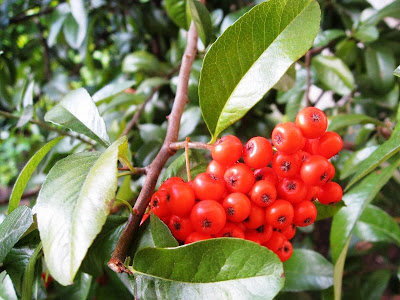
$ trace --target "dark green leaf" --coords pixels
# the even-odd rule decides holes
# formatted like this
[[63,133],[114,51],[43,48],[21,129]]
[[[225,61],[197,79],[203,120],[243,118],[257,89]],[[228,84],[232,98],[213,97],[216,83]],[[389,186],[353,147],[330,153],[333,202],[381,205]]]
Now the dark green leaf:
[[138,237],[135,241],[132,253],[133,258],[137,252],[145,248],[149,247],[153,248],[158,247],[156,248],[174,247],[179,246],[177,242],[166,225],[155,215],[151,213],[150,217],[150,221],[147,221],[141,225],[138,233]]
[[22,236],[30,226],[33,222],[33,217],[31,209],[25,206],[20,206],[10,213],[0,225],[0,264],[9,252]]
[[355,183],[373,170],[379,165],[391,157],[395,154],[400,150],[400,146],[399,142],[400,138],[400,130],[394,130],[389,140],[388,140],[377,149],[366,159],[361,162],[358,166],[357,171],[347,186],[345,190],[347,190]]
[[17,179],[15,183],[10,197],[8,209],[8,214],[18,207],[21,197],[24,191],[26,186],[34,171],[39,164],[47,153],[64,137],[59,137],[49,142],[45,145],[38,151],[35,154],[28,162],[23,169]]
[[[102,154],[95,152],[85,152],[71,155],[57,162],[48,174],[40,192],[35,209],[37,214],[38,226],[43,247],[46,264],[52,276],[60,283],[64,285],[71,284],[90,246],[106,221],[117,187],[117,162],[120,148],[128,140],[124,137],[115,142]],[[54,197],[55,193],[59,196]]]
[[331,30],[326,30],[319,33],[316,38],[314,42],[314,47],[321,47],[326,46],[331,42],[341,37],[345,37],[346,35],[345,31],[344,31],[340,29],[329,29]]
[[196,128],[200,121],[201,117],[201,112],[199,107],[197,106],[191,106],[186,109],[182,115],[181,122],[180,121],[179,135],[178,139],[183,141],[186,137],[190,136]]
[[137,288],[135,292],[139,299],[172,299],[179,293],[180,299],[273,299],[283,287],[284,282],[282,265],[277,256],[266,248],[245,240],[224,238],[222,239],[213,239],[190,244],[182,247],[162,249],[156,248],[146,248],[138,252],[135,257],[133,266],[131,270],[134,275]]
[[390,179],[400,162],[400,161],[392,165],[383,169],[378,172],[373,172],[364,179],[356,186],[343,195],[343,200],[346,206],[341,208],[338,213],[334,216],[330,235],[330,239],[332,258],[335,263],[337,261],[352,233],[356,224],[366,207],[374,198],[379,191],[387,182]]
[[56,9],[53,13],[51,19],[51,23],[49,33],[47,38],[47,42],[49,47],[53,47],[55,45],[57,38],[58,35],[61,30],[68,13],[70,12],[70,8],[67,3],[62,3],[58,5]]
[[391,276],[391,270],[377,270],[367,275],[362,278],[360,291],[361,295],[361,299],[365,300],[369,300],[382,299],[382,297]]
[[382,122],[380,121],[375,118],[370,117],[366,115],[358,114],[345,114],[341,115],[338,115],[330,117],[329,120],[328,131],[337,131],[343,128],[346,128],[352,125],[365,124],[371,123],[374,124],[382,126],[387,126]]
[[368,47],[365,52],[365,61],[367,72],[368,77],[371,84],[375,92],[382,94],[389,92],[392,88],[394,83],[393,71],[396,67],[396,63],[394,55],[391,49],[387,47],[379,46],[375,46],[373,47]]
[[347,159],[346,160],[343,165],[342,169],[340,171],[340,179],[344,179],[348,177],[356,172],[361,162],[371,156],[374,151],[380,146],[377,145],[371,145],[373,146],[368,146],[358,151],[356,151]]
[[354,35],[355,38],[365,43],[369,43],[374,41],[378,39],[379,37],[379,32],[376,26],[372,25],[362,25],[364,26],[360,26],[356,31]]
[[22,127],[26,124],[32,119],[34,111],[33,108],[33,97],[34,81],[31,81],[28,85],[25,91],[22,101],[22,105],[23,111],[22,109],[22,114],[16,126],[18,128]]
[[344,96],[349,94],[355,89],[355,84],[353,75],[348,67],[339,57],[319,55],[312,58],[312,65],[314,68],[320,81],[329,89],[340,95]]
[[88,19],[84,1],[82,0],[70,0],[71,14],[65,21],[64,26],[64,34],[67,41],[70,46],[75,49],[79,49],[85,39],[87,33]]
[[63,288],[58,291],[58,296],[60,299],[67,300],[84,300],[88,299],[88,296],[92,285],[93,279],[93,277],[88,274],[82,273],[84,272],[79,272],[77,275],[73,285],[68,286]]
[[109,215],[101,231],[96,238],[93,243],[90,247],[86,255],[81,268],[84,272],[90,274],[94,276],[98,276],[102,275],[105,263],[110,259],[111,255],[115,248],[120,236],[126,225],[127,217]]
[[387,213],[383,210],[373,205],[368,205],[365,209],[356,225],[355,230],[355,234],[359,239],[372,242],[393,242],[400,246],[400,227],[393,218]]
[[130,81],[114,82],[109,84],[105,86],[95,93],[92,97],[93,101],[97,103],[101,101],[105,101],[111,97],[116,95],[122,92],[136,83],[132,80]]
[[344,202],[342,201],[339,202],[332,205],[324,205],[318,202],[315,203],[317,210],[318,214],[317,215],[317,221],[320,220],[333,217],[344,205]]
[[45,115],[45,120],[57,124],[64,126],[72,130],[85,135],[93,139],[102,145],[107,147],[110,143],[105,124],[99,113],[95,104],[86,90],[82,88],[79,88],[69,93],[55,106]]
[[371,13],[371,15],[366,19],[361,22],[365,24],[377,25],[379,21],[388,16],[399,18],[400,14],[400,2],[398,1],[393,1],[393,2],[384,7],[377,12],[375,13]]
[[292,89],[295,84],[296,80],[296,71],[294,63],[275,85],[274,88],[280,91],[284,91],[285,92],[291,89]]
[[169,16],[176,25],[187,30],[189,29],[190,22],[189,21],[190,17],[186,15],[186,0],[166,0],[165,3],[165,7],[167,12]]
[[[310,48],[319,28],[320,12],[318,4],[313,0],[286,0],[283,6],[282,1],[272,0],[260,4],[256,6],[225,31],[211,47],[205,57],[201,73],[199,89],[200,106],[205,121],[214,141],[222,131],[241,118],[273,87],[286,72],[290,66],[302,56]],[[270,24],[280,24],[272,30]]]
[[188,11],[188,15],[189,15],[196,28],[198,35],[203,43],[205,47],[210,43],[212,35],[212,25],[211,18],[209,12],[205,6],[200,1],[196,0],[187,0]]
[[159,71],[160,67],[160,64],[157,58],[152,54],[143,50],[140,50],[127,55],[122,62],[122,68],[123,72],[127,72],[134,73],[140,71],[153,73]]
[[12,282],[10,277],[4,270],[1,274],[0,272],[0,299],[11,300],[16,300],[18,299]]
[[334,265],[334,294],[335,300],[339,300],[341,299],[342,287],[342,283],[344,267],[345,262],[349,245],[350,244],[351,234],[349,238],[343,248],[335,264]]
[[32,298],[32,289],[34,284],[35,274],[35,268],[37,261],[41,254],[42,249],[42,245],[43,244],[39,243],[29,260],[24,273],[22,283],[22,300],[31,300]]
[[333,285],[333,265],[321,255],[315,251],[303,249],[295,249],[290,259],[284,263],[284,270],[286,279],[285,284],[284,291],[293,291],[316,290],[323,290]]

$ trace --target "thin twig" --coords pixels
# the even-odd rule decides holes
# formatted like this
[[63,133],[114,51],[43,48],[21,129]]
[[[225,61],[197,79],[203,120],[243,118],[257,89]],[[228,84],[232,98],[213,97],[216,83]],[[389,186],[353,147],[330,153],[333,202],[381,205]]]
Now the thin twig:
[[129,253],[128,252],[133,239],[138,228],[143,215],[147,207],[161,171],[169,157],[173,155],[175,151],[171,150],[170,144],[177,141],[179,132],[180,122],[184,108],[188,100],[187,96],[188,92],[188,84],[191,68],[197,52],[197,41],[198,35],[192,22],[188,34],[186,48],[182,59],[182,63],[180,69],[177,90],[172,109],[168,119],[168,127],[166,137],[163,145],[153,162],[147,168],[147,175],[141,191],[133,209],[133,213],[129,217],[127,225],[122,233],[110,260],[107,265],[114,271],[119,273],[123,272],[132,273],[124,266],[124,262]]
[[[87,144],[93,147],[94,147],[94,144],[78,135],[75,135],[66,131],[61,130],[53,126],[51,126],[41,121],[32,119],[28,121],[30,122],[29,123],[38,125],[39,126],[50,131],[53,131],[59,133],[60,135],[69,136],[73,138],[78,139]],[[15,115],[5,111],[0,110],[0,116],[2,116],[9,119],[20,119],[20,116]]]
[[305,90],[306,107],[311,106],[311,103],[309,95],[310,91],[311,83],[311,74],[310,67],[311,57],[311,53],[312,52],[308,51],[305,56],[305,60],[306,76],[306,92]]
[[[11,195],[12,191],[11,187],[10,189],[8,189],[2,193],[0,200],[0,205],[7,204]],[[38,194],[39,192],[41,187],[38,187],[38,188],[26,191],[21,197],[21,199],[27,199],[32,197]]]
[[190,162],[189,147],[189,143],[190,139],[191,138],[187,137],[185,143],[185,156],[186,164],[187,180],[189,183],[192,179],[191,180],[190,166]]
[[[207,144],[200,142],[190,142],[189,141],[188,146],[190,149],[202,149],[211,151],[212,145]],[[184,142],[174,142],[169,144],[169,148],[174,151],[184,149],[186,144],[186,141],[182,141]]]
[[55,9],[55,7],[48,7],[37,13],[28,15],[25,13],[15,16],[9,19],[9,24],[15,24],[23,22],[29,20],[29,19],[44,15],[52,13]]

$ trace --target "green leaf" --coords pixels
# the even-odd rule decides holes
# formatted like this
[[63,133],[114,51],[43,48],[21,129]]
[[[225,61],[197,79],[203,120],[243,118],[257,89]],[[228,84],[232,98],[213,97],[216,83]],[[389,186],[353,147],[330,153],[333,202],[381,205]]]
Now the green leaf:
[[[43,247],[46,263],[51,274],[62,286],[71,284],[90,246],[102,228],[110,211],[117,186],[117,164],[119,147],[128,141],[125,136],[112,144],[104,153],[94,152],[86,152],[73,154],[57,162],[48,174],[39,194],[35,208],[37,214],[38,226]],[[59,196],[54,197],[55,193]]]
[[341,252],[334,266],[334,300],[341,300],[342,284],[343,274],[345,261],[347,254],[348,248],[350,243],[351,235],[350,235]]
[[400,246],[400,227],[393,218],[392,216],[391,216],[383,210],[373,205],[368,205],[365,209],[356,225],[355,230],[355,234],[359,239],[372,242],[387,242],[391,243],[393,242]]
[[393,74],[398,77],[400,77],[400,66],[399,66],[394,70]]
[[212,25],[211,18],[210,14],[205,5],[197,0],[187,0],[187,8],[188,12],[187,14],[193,22],[199,37],[203,43],[205,47],[210,43],[212,36]]
[[379,46],[370,47],[366,48],[365,55],[365,61],[367,72],[368,77],[371,85],[375,92],[382,94],[389,92],[392,88],[394,84],[393,70],[396,66],[396,63],[394,55],[391,49],[387,47]]
[[64,35],[68,43],[71,47],[75,49],[79,49],[85,39],[87,32],[88,22],[88,18],[87,14],[83,0],[70,0],[71,13],[64,22],[64,28],[63,26]]
[[329,89],[340,95],[344,96],[349,94],[353,91],[355,87],[355,83],[353,75],[348,67],[340,58],[332,56],[319,55],[312,58],[312,65],[314,68],[320,81]]
[[178,246],[178,242],[176,240],[172,235],[166,224],[164,224],[156,215],[152,214],[150,216],[150,220],[141,225],[138,232],[138,237],[135,241],[133,246],[132,257],[134,257],[137,252],[147,247],[156,248],[174,247]]
[[25,206],[20,206],[10,213],[0,225],[0,264],[9,252],[22,236],[30,226],[33,222],[33,217],[31,209]]
[[122,71],[125,72],[136,73],[134,72],[142,71],[148,73],[154,73],[160,70],[160,64],[157,58],[152,54],[143,50],[139,50],[125,56],[122,62]]
[[138,252],[135,257],[133,267],[130,268],[133,273],[137,289],[135,293],[139,299],[173,299],[178,294],[183,299],[267,299],[273,299],[283,287],[284,282],[282,265],[277,256],[266,248],[245,240],[223,238],[203,241],[187,245],[182,247],[162,249],[156,248],[146,248]]
[[290,259],[284,263],[284,272],[286,280],[285,283],[284,291],[290,291],[317,290],[322,290],[328,288],[333,285],[333,265],[321,255],[315,251],[303,249],[295,249]]
[[294,63],[275,85],[274,88],[280,91],[284,91],[285,92],[293,88],[295,84],[296,80],[296,72],[295,65]]
[[34,283],[35,272],[35,268],[37,261],[41,254],[42,249],[42,245],[43,244],[39,243],[29,260],[23,276],[22,287],[22,300],[31,300],[32,298],[32,290]]
[[345,190],[348,190],[351,186],[373,170],[379,165],[383,162],[387,160],[395,154],[400,150],[400,146],[399,142],[400,136],[400,130],[394,130],[389,140],[384,143],[377,149],[366,159],[361,162],[358,166],[357,171],[348,184]]
[[68,13],[70,12],[70,8],[68,4],[66,3],[62,3],[57,6],[56,10],[52,13],[51,19],[51,23],[47,39],[47,43],[49,47],[53,47],[56,43],[58,35],[61,30]]
[[346,160],[343,165],[342,169],[340,171],[340,179],[344,179],[355,173],[359,167],[359,164],[364,160],[371,156],[374,151],[380,146],[378,145],[371,145],[373,146],[368,146],[358,151],[356,151],[349,156]]
[[379,32],[376,26],[367,24],[359,27],[354,34],[354,37],[359,40],[365,43],[369,43],[374,41],[378,39],[379,37]]
[[68,300],[83,300],[90,299],[88,297],[91,290],[93,279],[93,277],[88,274],[82,273],[84,272],[79,272],[77,275],[73,285],[57,290],[57,295],[59,299]]
[[111,255],[114,250],[121,235],[126,225],[127,217],[118,216],[110,215],[107,219],[101,231],[98,235],[89,249],[82,264],[81,269],[86,273],[90,274],[94,276],[100,276],[104,273],[103,269],[106,262],[110,259]]
[[49,142],[36,152],[34,156],[30,159],[21,172],[18,177],[15,183],[10,197],[8,209],[8,213],[10,213],[17,208],[20,202],[21,198],[26,186],[34,171],[39,164],[45,156],[63,137],[57,137],[57,138]]
[[377,12],[376,13],[372,13],[369,17],[362,21],[362,24],[367,24],[376,25],[384,18],[389,16],[393,17],[398,18],[400,14],[400,2],[398,1],[393,1],[392,3],[384,7]]
[[165,2],[165,6],[167,13],[174,23],[178,26],[184,29],[188,30],[190,25],[190,18],[186,13],[186,0],[166,0]]
[[360,291],[361,295],[361,299],[365,300],[369,300],[382,299],[383,294],[389,282],[391,275],[391,271],[382,269],[383,270],[378,270],[368,274],[368,275],[363,277],[361,281],[361,286]]
[[22,100],[22,105],[23,111],[22,109],[22,114],[16,126],[18,128],[22,127],[26,124],[32,119],[34,111],[33,108],[33,97],[34,81],[31,81],[28,85],[25,91],[24,96]]
[[346,206],[341,208],[338,213],[334,216],[330,236],[331,251],[333,262],[337,261],[352,233],[356,224],[364,210],[380,190],[392,176],[400,161],[396,162],[396,163],[377,172],[373,172],[364,179],[356,186],[343,195],[343,200]]
[[11,300],[16,300],[18,299],[12,282],[10,277],[4,270],[1,274],[0,272],[0,299]]
[[320,10],[316,0],[270,0],[256,6],[238,20],[223,33],[211,47],[205,56],[200,79],[199,90],[200,106],[205,121],[214,141],[222,131],[241,118],[276,84],[294,62],[298,60],[310,48],[319,28]]
[[134,80],[130,80],[132,81],[114,82],[109,84],[105,86],[95,93],[92,97],[92,98],[95,103],[98,103],[102,101],[105,101],[113,96],[114,96],[122,92],[136,83]]
[[353,125],[364,124],[372,123],[381,126],[387,126],[382,122],[380,121],[375,118],[370,117],[366,115],[358,114],[344,114],[342,115],[338,115],[330,117],[329,120],[328,131],[338,131],[341,129],[346,128]]
[[100,143],[103,146],[107,147],[110,143],[106,128],[104,121],[100,115],[95,104],[87,91],[83,88],[79,88],[67,94],[59,103],[46,113],[45,117],[45,121],[51,122],[68,128],[72,130],[85,135]]
[[189,107],[183,112],[182,117],[180,123],[179,131],[179,135],[178,139],[183,140],[187,137],[191,135],[196,128],[199,123],[201,119],[201,112],[199,107],[197,106],[191,106],[193,107]]
[[314,42],[314,47],[321,47],[326,46],[331,42],[341,37],[345,37],[346,35],[345,31],[340,29],[328,29],[330,30],[326,30],[319,33],[318,34]]
[[332,205],[324,205],[318,202],[315,202],[315,205],[317,209],[317,221],[320,220],[330,218],[334,216],[344,205],[344,202],[342,201],[339,202]]

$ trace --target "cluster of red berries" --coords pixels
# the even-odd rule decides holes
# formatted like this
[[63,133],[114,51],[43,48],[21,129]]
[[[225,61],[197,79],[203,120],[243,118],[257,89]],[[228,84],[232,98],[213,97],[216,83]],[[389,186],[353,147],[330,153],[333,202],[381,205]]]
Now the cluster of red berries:
[[[335,168],[328,159],[340,151],[344,142],[336,132],[326,132],[327,119],[324,113],[317,108],[309,107],[300,111],[296,118],[296,123],[282,123],[277,125],[272,132],[272,142],[276,150],[275,154],[270,142],[265,137],[253,137],[244,146],[237,137],[230,135],[222,137],[212,147],[211,154],[213,159],[209,164],[206,172],[198,175],[190,182],[184,182],[179,176],[167,179],[152,196],[150,204],[152,212],[167,224],[175,238],[186,244],[214,237],[233,237],[247,239],[267,247],[278,255],[283,262],[289,259],[292,253],[292,245],[289,240],[294,237],[297,226],[303,227],[313,224],[317,216],[317,210],[313,202],[317,199],[322,204],[336,203],[342,199],[342,188],[336,183],[331,181],[335,174]],[[243,162],[238,161],[242,158]]]

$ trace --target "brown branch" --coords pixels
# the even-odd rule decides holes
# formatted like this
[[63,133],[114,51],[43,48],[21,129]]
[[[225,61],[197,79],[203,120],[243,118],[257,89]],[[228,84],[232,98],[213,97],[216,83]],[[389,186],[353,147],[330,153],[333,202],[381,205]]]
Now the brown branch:
[[[59,133],[60,135],[69,136],[73,138],[78,139],[85,143],[90,145],[90,146],[94,147],[94,144],[78,135],[75,135],[66,131],[61,130],[53,126],[51,126],[41,121],[32,119],[28,121],[30,122],[29,123],[38,125],[39,126],[45,129]],[[2,116],[9,119],[20,119],[20,116],[15,115],[5,111],[0,110],[0,116]]]
[[124,265],[124,262],[128,254],[129,249],[136,232],[139,226],[142,217],[147,207],[162,169],[166,163],[169,157],[173,155],[174,151],[170,149],[170,144],[176,142],[178,138],[181,117],[185,106],[188,101],[187,95],[188,93],[188,84],[191,68],[197,52],[197,41],[198,35],[192,22],[188,33],[186,49],[183,56],[179,74],[179,78],[176,95],[172,109],[168,119],[168,127],[166,137],[162,147],[154,160],[147,168],[147,175],[142,189],[133,209],[133,213],[129,217],[128,222],[107,265],[114,271],[119,273],[124,272],[131,273]]
[[25,13],[15,16],[9,19],[9,24],[15,24],[23,22],[31,19],[32,18],[33,18],[44,15],[49,14],[55,10],[55,7],[48,7],[37,13],[28,15]]
[[[189,141],[188,146],[190,149],[202,149],[211,151],[212,145],[207,144],[200,142],[190,142]],[[174,142],[169,144],[169,148],[174,151],[184,149],[186,144],[186,141],[182,141],[184,142]]]

